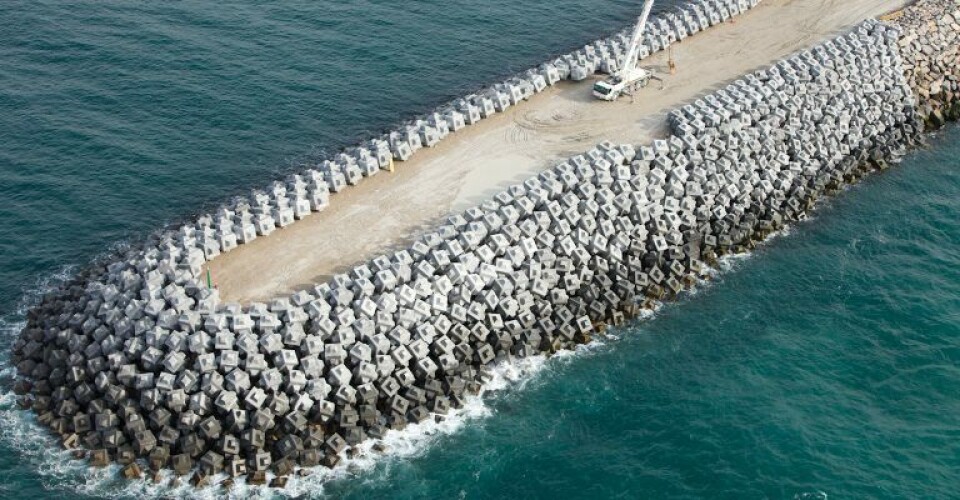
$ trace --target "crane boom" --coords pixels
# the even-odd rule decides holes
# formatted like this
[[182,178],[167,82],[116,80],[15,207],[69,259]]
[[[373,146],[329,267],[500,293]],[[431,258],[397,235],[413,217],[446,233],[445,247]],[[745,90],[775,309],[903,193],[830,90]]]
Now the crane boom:
[[629,45],[618,69],[606,79],[595,83],[592,94],[599,99],[610,101],[614,101],[623,93],[632,95],[635,90],[646,85],[653,76],[649,70],[639,67],[638,62],[643,33],[653,6],[654,0],[645,0],[642,12],[632,33]]
[[639,55],[639,49],[642,37],[648,18],[653,6],[654,0],[646,0],[641,14],[631,36],[629,48],[617,72],[617,76],[624,78],[628,77],[631,72],[636,65]]

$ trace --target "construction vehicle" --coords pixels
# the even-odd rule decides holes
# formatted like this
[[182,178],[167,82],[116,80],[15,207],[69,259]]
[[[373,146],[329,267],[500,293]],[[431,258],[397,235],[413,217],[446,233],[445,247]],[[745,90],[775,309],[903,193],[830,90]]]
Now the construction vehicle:
[[634,29],[630,40],[630,44],[617,71],[605,80],[597,82],[593,88],[593,95],[601,100],[614,101],[621,95],[625,93],[631,95],[635,89],[646,86],[653,75],[649,70],[639,67],[638,62],[642,37],[654,0],[645,0],[643,10]]

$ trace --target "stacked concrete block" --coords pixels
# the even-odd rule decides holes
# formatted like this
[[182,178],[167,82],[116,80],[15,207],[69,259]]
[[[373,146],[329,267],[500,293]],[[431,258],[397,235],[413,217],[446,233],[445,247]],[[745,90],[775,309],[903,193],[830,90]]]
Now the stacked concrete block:
[[[936,94],[916,92],[917,64],[906,66],[900,30],[870,21],[844,35],[750,75],[669,115],[673,136],[642,147],[604,143],[495,196],[392,255],[383,256],[303,292],[265,304],[224,304],[202,281],[202,265],[234,234],[241,241],[268,234],[283,223],[284,211],[322,210],[329,194],[359,180],[402,148],[422,147],[421,132],[428,127],[440,134],[455,130],[442,112],[348,155],[344,154],[227,207],[82,271],[34,308],[12,351],[19,379],[14,387],[32,409],[71,446],[88,446],[96,462],[145,460],[154,469],[170,467],[178,474],[251,471],[255,484],[266,470],[283,477],[295,466],[336,465],[345,447],[462,405],[466,394],[485,383],[490,365],[538,353],[550,353],[589,341],[598,331],[689,287],[719,255],[749,250],[755,242],[804,215],[816,199],[856,180],[912,144],[923,127],[917,112]],[[453,104],[458,114],[474,106],[482,118],[511,104],[551,80],[535,70],[513,80],[513,95],[500,89]],[[702,1],[686,11],[691,18],[741,12],[749,2]]]
[[475,103],[476,96],[470,96],[470,97],[457,100],[454,104],[454,109],[461,115],[465,125],[473,125],[483,119],[481,107]]
[[438,144],[441,139],[441,131],[433,125],[425,121],[420,121],[417,126],[420,136],[420,140],[423,146],[430,148]]
[[364,177],[372,176],[377,174],[381,168],[380,165],[380,161],[366,147],[359,147],[352,153],[356,164]]
[[539,67],[539,73],[544,80],[545,84],[550,86],[554,85],[562,78],[561,71],[556,64],[548,62],[543,64]]
[[402,161],[408,160],[413,154],[415,150],[408,139],[406,139],[405,135],[399,132],[390,132],[389,139],[390,149],[395,159]]
[[[466,126],[466,116],[457,110],[451,109],[444,113],[443,118],[446,121],[449,132],[455,132],[461,130]],[[477,118],[479,118],[479,111],[474,110],[477,114]]]

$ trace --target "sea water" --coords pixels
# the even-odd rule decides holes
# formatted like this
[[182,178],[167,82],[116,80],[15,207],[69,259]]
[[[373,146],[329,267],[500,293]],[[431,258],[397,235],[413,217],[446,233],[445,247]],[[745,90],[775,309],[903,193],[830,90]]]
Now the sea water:
[[[945,130],[890,171],[867,178],[746,258],[727,259],[718,277],[647,320],[633,322],[577,352],[498,369],[492,389],[449,418],[391,434],[384,457],[370,450],[344,468],[293,480],[285,494],[355,498],[704,498],[950,497],[960,482],[960,256],[960,129]],[[0,5],[0,327],[0,498],[184,495],[195,491],[119,481],[115,467],[97,471],[69,458],[30,413],[18,410],[10,391],[9,345],[22,324],[24,310],[38,295],[99,254],[294,170],[299,162],[332,152],[430,108],[627,25],[638,9],[636,2],[607,0],[412,2],[99,2],[11,0]],[[281,495],[281,491],[240,489],[234,495]]]

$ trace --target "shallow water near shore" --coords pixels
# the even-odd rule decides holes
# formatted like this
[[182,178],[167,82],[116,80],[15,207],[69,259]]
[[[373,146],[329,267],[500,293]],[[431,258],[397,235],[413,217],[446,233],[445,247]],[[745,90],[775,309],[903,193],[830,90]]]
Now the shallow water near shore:
[[[393,438],[387,458],[356,461],[353,472],[294,481],[290,493],[349,498],[752,497],[800,498],[950,497],[960,482],[960,390],[960,129],[953,127],[889,171],[875,175],[820,207],[813,217],[746,258],[730,260],[731,273],[660,310],[654,319],[615,329],[611,337],[578,352],[500,372],[496,391],[476,400],[458,417]],[[146,496],[186,493],[116,480],[114,469],[95,473],[65,455],[29,413],[14,408],[6,352],[30,298],[106,248],[271,179],[300,157],[353,142],[356,137],[593,38],[630,20],[635,2],[568,0],[548,6],[476,1],[453,8],[437,2],[418,3],[402,12],[381,1],[346,7],[330,2],[276,6],[233,4],[218,8],[191,2],[157,6],[104,3],[94,7],[59,1],[4,4],[0,42],[0,129],[0,273],[0,498]],[[352,99],[361,88],[383,99]]]

